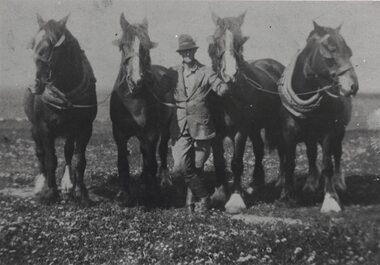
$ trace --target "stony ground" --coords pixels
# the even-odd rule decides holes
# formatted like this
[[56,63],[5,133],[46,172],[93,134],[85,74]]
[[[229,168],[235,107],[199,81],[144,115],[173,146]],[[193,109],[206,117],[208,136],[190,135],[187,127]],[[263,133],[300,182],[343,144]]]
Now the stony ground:
[[[167,194],[166,207],[151,209],[141,207],[127,208],[120,206],[113,200],[116,190],[116,151],[108,123],[96,123],[93,137],[88,147],[86,181],[95,203],[91,208],[82,208],[64,197],[61,202],[53,205],[42,205],[31,197],[34,176],[37,172],[36,160],[27,122],[2,121],[0,127],[0,264],[380,264],[380,133],[372,131],[351,131],[347,133],[344,144],[343,166],[347,177],[348,191],[341,195],[345,210],[340,214],[326,216],[319,213],[323,194],[299,194],[297,207],[289,208],[275,202],[278,192],[273,190],[270,185],[260,194],[245,198],[249,208],[243,215],[231,216],[217,210],[205,215],[190,216],[181,208],[184,198],[177,193]],[[296,172],[298,186],[302,186],[307,170],[307,165],[304,147],[299,145]],[[136,141],[129,144],[132,175],[138,178],[141,162]],[[265,160],[265,165],[268,183],[274,180],[277,173],[278,163],[275,154],[267,154]],[[244,187],[248,185],[252,171],[253,159],[251,148],[249,144],[245,156]],[[57,153],[60,167],[56,176],[61,176],[63,163],[62,142],[58,141]],[[210,160],[207,169],[213,174]],[[171,202],[175,207],[168,207]]]

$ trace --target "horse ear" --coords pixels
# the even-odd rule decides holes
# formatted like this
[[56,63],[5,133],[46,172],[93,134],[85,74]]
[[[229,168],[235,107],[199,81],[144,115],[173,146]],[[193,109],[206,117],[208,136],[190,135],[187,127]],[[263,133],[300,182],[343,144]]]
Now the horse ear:
[[247,11],[246,11],[239,16],[238,17],[238,21],[240,26],[244,23],[244,19]]
[[340,31],[342,27],[343,23],[342,23],[334,30],[338,33],[340,33]]
[[63,18],[62,19],[58,21],[59,25],[63,27],[66,27],[66,24],[68,20],[69,16],[69,14]]
[[147,31],[148,29],[148,19],[145,17],[142,22],[141,24]]
[[212,17],[212,19],[215,25],[218,26],[220,21],[221,20],[219,16],[217,16],[213,11],[211,15]]
[[313,20],[314,30],[319,36],[323,36],[326,32],[323,27],[319,25],[314,21]]
[[241,42],[242,46],[249,38],[249,36],[245,36],[244,38],[243,36],[242,43]]
[[121,13],[120,19],[120,23],[121,27],[124,31],[127,29],[130,24],[126,19],[124,15],[124,13]]
[[158,45],[158,43],[157,42],[150,42],[150,46],[151,44],[150,49],[156,48]]
[[40,29],[45,25],[45,21],[43,19],[40,15],[40,14],[37,13],[37,22],[40,28]]

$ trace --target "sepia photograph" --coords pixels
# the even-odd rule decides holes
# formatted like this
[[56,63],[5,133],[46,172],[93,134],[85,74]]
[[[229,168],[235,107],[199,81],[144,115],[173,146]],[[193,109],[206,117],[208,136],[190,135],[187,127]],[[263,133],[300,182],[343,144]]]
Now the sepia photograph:
[[380,265],[380,1],[256,1],[178,0],[0,0],[0,265],[27,264],[126,264],[193,265],[197,264],[330,265]]

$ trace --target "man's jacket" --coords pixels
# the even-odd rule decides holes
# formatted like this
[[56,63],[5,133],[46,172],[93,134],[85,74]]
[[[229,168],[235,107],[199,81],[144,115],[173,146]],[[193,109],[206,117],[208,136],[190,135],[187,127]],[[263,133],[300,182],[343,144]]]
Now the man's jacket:
[[183,65],[179,65],[171,68],[165,82],[172,93],[174,98],[174,101],[177,106],[176,114],[172,122],[171,131],[171,139],[178,139],[187,129],[189,132],[191,137],[196,140],[205,140],[213,138],[215,135],[215,128],[210,109],[210,103],[208,95],[215,92],[219,95],[225,94],[228,90],[228,85],[221,80],[210,67],[205,66],[197,62],[198,67],[194,74],[194,83],[193,87],[185,88],[183,72]]

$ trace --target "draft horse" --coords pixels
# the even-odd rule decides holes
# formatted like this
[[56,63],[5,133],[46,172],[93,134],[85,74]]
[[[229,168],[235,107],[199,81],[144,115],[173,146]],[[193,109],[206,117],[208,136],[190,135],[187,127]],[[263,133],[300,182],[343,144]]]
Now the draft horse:
[[158,85],[162,77],[167,73],[167,69],[161,66],[151,66],[150,50],[158,45],[151,41],[148,34],[148,22],[145,18],[142,23],[130,24],[122,13],[120,17],[120,23],[123,33],[120,39],[114,42],[120,49],[122,54],[120,68],[111,96],[110,109],[110,115],[112,123],[113,135],[118,151],[117,165],[121,189],[118,196],[122,203],[128,206],[138,203],[137,187],[133,187],[130,177],[127,144],[128,140],[134,136],[138,138],[143,160],[142,179],[145,186],[145,203],[149,205],[155,205],[159,198],[159,187],[157,183],[157,168],[156,151],[159,139],[159,152],[161,163],[159,172],[162,181],[169,180],[167,164],[168,141],[170,136],[169,129],[171,114],[172,110],[164,104],[166,100],[163,92]]
[[283,157],[283,151],[281,143],[280,113],[281,103],[277,88],[277,83],[285,67],[280,63],[271,59],[262,59],[248,63],[243,56],[243,46],[249,37],[242,36],[241,27],[244,21],[245,13],[237,17],[220,18],[212,12],[212,18],[217,28],[211,37],[208,51],[212,61],[213,70],[227,83],[231,86],[231,92],[228,96],[216,98],[216,118],[217,134],[213,146],[213,150],[217,179],[217,190],[227,186],[224,170],[225,166],[223,144],[223,138],[228,137],[233,141],[233,157],[231,163],[233,178],[232,194],[225,206],[227,213],[237,213],[246,207],[241,195],[242,191],[241,184],[241,176],[243,172],[243,158],[247,136],[252,142],[255,159],[255,166],[253,174],[253,191],[265,183],[265,176],[262,161],[264,154],[264,143],[260,133],[265,128],[266,140],[271,148],[277,148],[280,159],[280,171],[282,171]]
[[95,86],[96,81],[91,67],[77,40],[66,27],[68,16],[58,21],[50,20],[46,22],[37,13],[37,20],[39,27],[38,32],[31,42],[30,47],[33,51],[33,55],[36,68],[36,78],[35,85],[27,89],[24,101],[24,109],[27,116],[32,125],[32,135],[36,145],[36,155],[38,159],[40,173],[36,178],[35,192],[43,202],[53,202],[59,199],[55,173],[57,165],[57,159],[55,151],[55,139],[60,136],[65,137],[64,154],[66,163],[64,175],[62,179],[62,191],[75,194],[82,204],[87,206],[90,202],[83,178],[86,165],[85,150],[92,133],[92,125],[97,113],[97,102]]
[[[309,174],[304,187],[304,191],[315,191],[319,184],[320,173],[316,165],[317,151],[317,143],[322,146],[322,165],[321,174],[325,182],[324,190],[325,194],[321,212],[337,212],[341,211],[337,189],[344,190],[346,187],[341,168],[342,142],[345,132],[345,128],[350,120],[351,110],[351,96],[355,95],[359,88],[357,76],[350,60],[352,52],[340,33],[340,27],[335,29],[320,26],[314,22],[314,28],[308,36],[306,45],[286,69],[280,81],[279,89],[282,101],[281,117],[285,148],[286,152],[285,157],[284,183],[280,199],[287,201],[291,200],[294,191],[293,176],[295,165],[295,151],[297,143],[302,142],[306,144],[309,163]],[[332,161],[334,157],[334,166]]]

